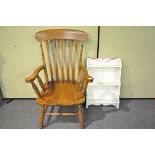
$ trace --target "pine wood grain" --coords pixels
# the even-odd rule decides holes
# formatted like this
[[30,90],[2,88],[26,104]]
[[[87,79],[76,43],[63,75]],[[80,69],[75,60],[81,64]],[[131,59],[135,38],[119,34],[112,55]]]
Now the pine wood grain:
[[[24,80],[28,83],[31,83],[34,90],[38,97],[35,102],[41,106],[40,115],[40,128],[43,128],[44,124],[44,116],[47,115],[78,115],[80,124],[80,128],[84,128],[84,119],[83,114],[82,105],[85,101],[85,93],[88,83],[93,81],[93,78],[89,76],[86,68],[82,66],[83,43],[87,38],[87,33],[83,31],[74,30],[66,29],[52,29],[48,30],[40,31],[35,34],[35,38],[39,41],[41,50],[41,56],[43,65],[39,66],[31,75]],[[55,113],[47,112],[48,106],[77,106],[78,108],[77,112],[73,113]],[[44,49],[42,43],[44,42],[46,43],[46,47],[48,62],[46,62]],[[39,73],[44,69],[45,82],[40,78]],[[51,81],[49,80],[48,75],[47,68],[47,64],[49,64],[51,79]],[[39,84],[42,89],[41,93],[37,86],[34,82],[36,78]],[[54,55],[50,54],[51,50],[49,44],[51,40],[52,51]],[[75,74],[75,70],[76,65],[79,65],[77,69],[78,69]],[[65,62],[66,57],[65,53],[67,53],[67,61]],[[52,67],[52,61],[55,64]],[[59,74],[61,74],[61,81],[60,79]],[[73,53],[73,61],[71,56]],[[54,56],[51,60],[51,55]],[[77,55],[80,55],[78,60]],[[55,68],[55,76],[54,73],[54,66]],[[66,52],[63,51],[67,48]],[[76,74],[78,77],[76,80]],[[80,47],[80,50],[77,48]],[[79,76],[82,75],[81,78]],[[54,77],[56,78],[54,81]]]

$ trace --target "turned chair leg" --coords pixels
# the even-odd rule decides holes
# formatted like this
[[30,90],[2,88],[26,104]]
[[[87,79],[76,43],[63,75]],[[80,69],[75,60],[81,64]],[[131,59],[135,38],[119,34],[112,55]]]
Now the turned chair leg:
[[47,111],[48,109],[48,106],[45,106],[44,111],[44,116]]
[[84,127],[84,121],[83,112],[82,105],[78,105],[78,117],[79,115],[80,128],[83,129]]
[[44,122],[45,110],[45,106],[41,106],[40,115],[40,127],[42,130]]

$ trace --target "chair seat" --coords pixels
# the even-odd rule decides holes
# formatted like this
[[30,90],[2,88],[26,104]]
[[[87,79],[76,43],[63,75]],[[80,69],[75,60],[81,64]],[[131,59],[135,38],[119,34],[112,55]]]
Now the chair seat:
[[50,82],[49,86],[45,89],[47,90],[43,92],[43,90],[41,93],[42,97],[36,99],[36,102],[41,105],[54,105],[67,106],[83,104],[85,102],[85,98],[81,93],[78,83],[68,82]]

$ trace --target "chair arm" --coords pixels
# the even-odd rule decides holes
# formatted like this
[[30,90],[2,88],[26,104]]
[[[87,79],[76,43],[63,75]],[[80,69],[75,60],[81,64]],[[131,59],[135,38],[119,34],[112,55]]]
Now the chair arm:
[[86,80],[88,82],[93,82],[93,77],[89,76],[87,69],[83,66],[80,66],[80,70],[83,72],[84,76],[84,80]]
[[[79,79],[80,77],[79,81],[80,79],[79,83],[79,87],[80,91],[79,98],[84,97],[82,96],[86,96],[86,90],[88,83],[89,82],[93,82],[93,78],[90,76],[89,75],[87,70],[84,66],[80,66],[79,71],[80,75]],[[82,76],[81,78],[81,74],[82,72]]]
[[25,82],[28,83],[30,83],[35,80],[38,75],[39,72],[43,69],[45,69],[45,65],[40,65],[42,66],[37,67],[34,71],[29,77],[25,78]]

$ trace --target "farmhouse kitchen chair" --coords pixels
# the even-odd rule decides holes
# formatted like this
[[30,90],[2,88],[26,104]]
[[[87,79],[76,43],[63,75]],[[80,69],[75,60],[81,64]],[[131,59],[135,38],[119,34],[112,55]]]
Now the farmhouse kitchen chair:
[[[40,117],[40,128],[44,128],[44,115],[77,115],[79,118],[80,128],[84,128],[84,122],[83,111],[82,106],[85,101],[85,94],[88,82],[92,82],[93,78],[89,76],[87,71],[83,65],[83,60],[82,56],[83,52],[83,43],[87,38],[87,33],[83,31],[74,30],[66,29],[50,29],[48,30],[40,31],[35,34],[35,38],[39,41],[41,50],[41,55],[43,64],[34,70],[31,76],[30,76],[25,79],[26,83],[31,83],[34,90],[38,97],[35,102],[41,106]],[[77,112],[71,113],[47,112],[49,106],[77,106]],[[42,70],[45,78],[44,83],[41,78],[40,73]]]

